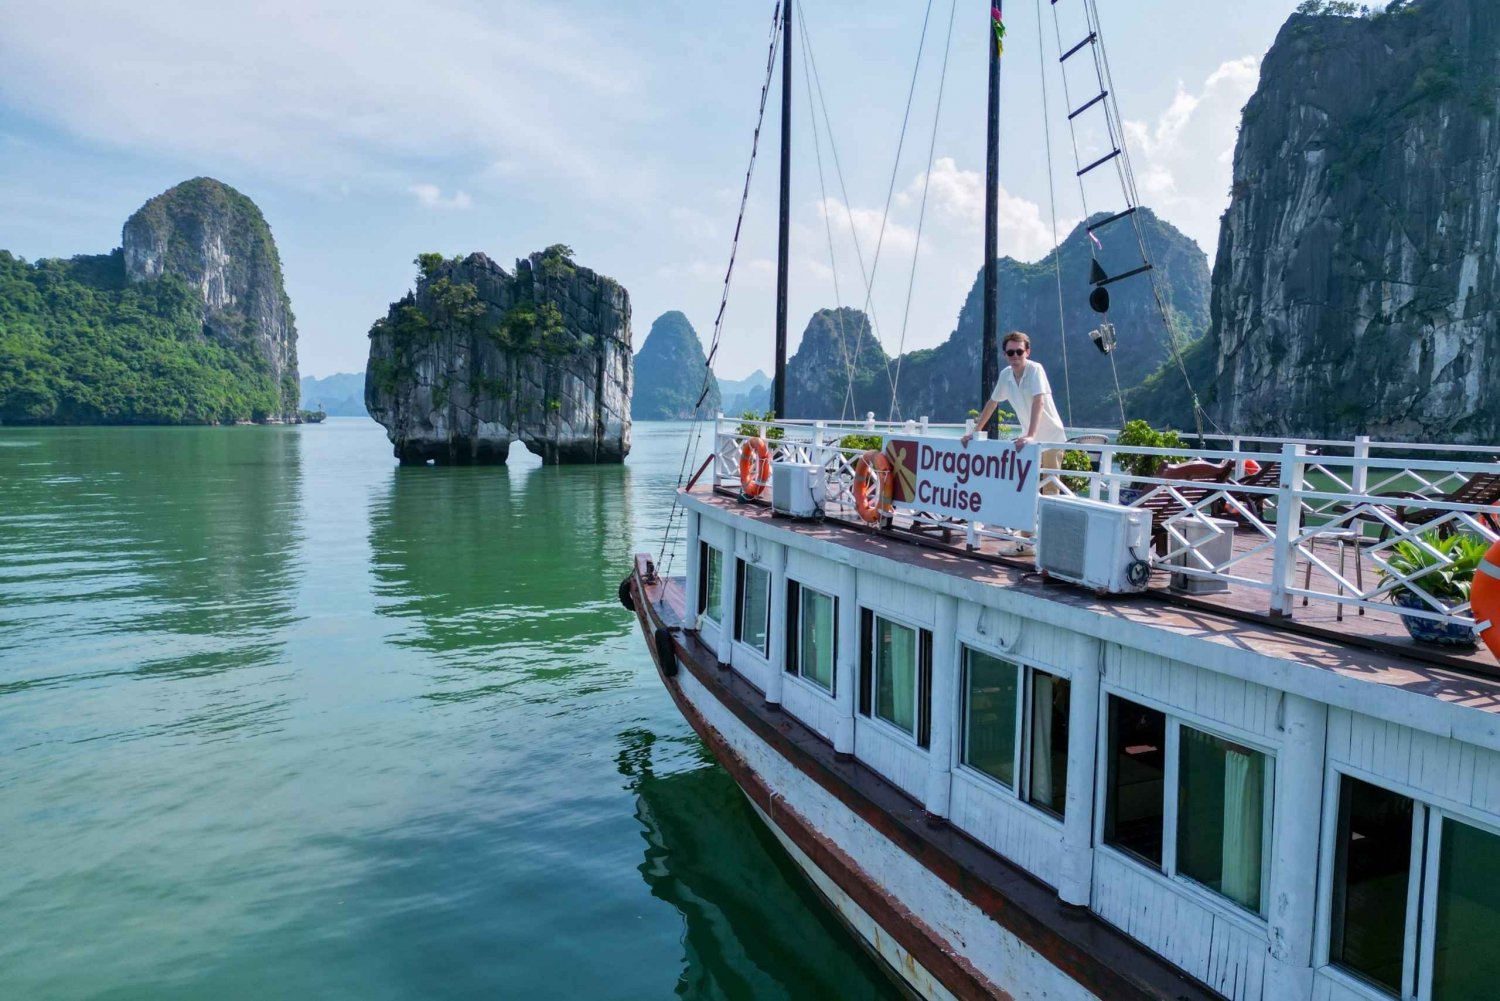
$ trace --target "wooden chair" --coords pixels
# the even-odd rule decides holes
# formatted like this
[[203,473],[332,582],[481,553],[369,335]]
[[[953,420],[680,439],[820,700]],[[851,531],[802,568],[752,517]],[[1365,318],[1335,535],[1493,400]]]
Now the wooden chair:
[[[1173,493],[1156,486],[1157,492],[1137,506],[1152,513],[1151,533],[1156,552],[1160,555],[1166,555],[1168,539],[1165,523],[1185,511],[1186,505],[1195,506],[1214,491],[1215,487],[1172,486]],[[1227,482],[1233,471],[1233,460],[1214,463],[1203,460],[1190,460],[1176,464],[1163,464],[1156,478],[1217,484]]]
[[[1235,482],[1235,485],[1243,487],[1279,487],[1282,463],[1277,460],[1262,462],[1258,471]],[[1238,491],[1231,488],[1225,492],[1253,511],[1256,519],[1264,523],[1264,505],[1270,495],[1264,493],[1249,491]]]
[[[1500,505],[1500,473],[1474,473],[1463,485],[1441,496],[1428,496],[1408,491],[1392,492],[1386,496],[1408,498],[1430,504],[1434,501],[1491,506]],[[1451,512],[1441,508],[1379,505],[1377,509],[1406,526],[1417,526]],[[1493,531],[1500,532],[1500,518],[1494,510],[1477,515]],[[1439,533],[1445,537],[1456,532],[1453,522],[1449,521],[1439,526]],[[1379,541],[1386,541],[1391,531],[1391,524],[1383,523]]]

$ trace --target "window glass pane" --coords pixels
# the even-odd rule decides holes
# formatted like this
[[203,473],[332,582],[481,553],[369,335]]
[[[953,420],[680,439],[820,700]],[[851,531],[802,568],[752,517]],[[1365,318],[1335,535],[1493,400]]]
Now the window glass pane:
[[1412,799],[1346,776],[1341,781],[1335,867],[1330,960],[1398,994],[1401,988],[1412,839],[1413,807]]
[[834,601],[831,597],[804,587],[800,589],[799,637],[799,673],[809,680],[832,692],[834,663]]
[[1444,819],[1436,906],[1436,928],[1432,992],[1433,1001],[1458,1001],[1495,996],[1496,984],[1500,982],[1500,910],[1500,838],[1459,821]]
[[745,564],[744,591],[741,597],[742,642],[766,655],[768,654],[769,573],[761,568]]
[[706,565],[703,570],[705,583],[704,604],[703,613],[716,622],[722,622],[722,614],[723,554],[715,548],[706,547]]
[[1019,671],[1016,665],[966,648],[965,697],[965,762],[1008,786],[1013,786],[1015,775],[1015,734],[1019,681]]
[[1266,801],[1266,755],[1185,726],[1180,728],[1179,804],[1177,870],[1258,914],[1261,907],[1262,846]]
[[1164,813],[1166,720],[1163,713],[1111,695],[1109,711],[1109,781],[1106,808],[1105,841],[1159,867],[1162,861]]
[[1031,675],[1030,744],[1029,802],[1059,817],[1063,817],[1066,795],[1070,691],[1070,680],[1034,670]]
[[915,630],[877,617],[875,621],[875,651],[876,713],[878,717],[892,723],[909,733],[915,734],[916,724],[915,700],[917,665],[917,636]]

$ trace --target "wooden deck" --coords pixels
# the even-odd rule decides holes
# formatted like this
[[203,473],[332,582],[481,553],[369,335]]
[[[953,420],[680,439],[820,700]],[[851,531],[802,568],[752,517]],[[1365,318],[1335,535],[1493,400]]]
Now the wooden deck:
[[[1000,556],[997,544],[986,540],[977,554],[932,535],[914,536],[899,525],[889,532],[833,519],[803,521],[774,517],[768,504],[742,501],[702,485],[691,492],[694,499],[743,517],[776,524],[776,528],[990,585],[1023,589],[1062,603],[1180,633],[1210,637],[1274,657],[1300,662],[1366,681],[1396,687],[1489,712],[1500,713],[1500,668],[1484,646],[1463,652],[1413,642],[1395,613],[1373,608],[1360,615],[1355,607],[1343,606],[1343,621],[1338,620],[1339,603],[1313,598],[1304,606],[1299,596],[1289,619],[1270,615],[1268,590],[1232,584],[1227,592],[1193,596],[1170,591],[1168,571],[1156,571],[1145,595],[1100,597],[1084,589],[1042,578],[1029,558]],[[1241,576],[1269,579],[1272,557],[1269,549],[1237,565]],[[1240,531],[1235,540],[1237,553],[1251,550],[1263,537]],[[1339,558],[1333,543],[1319,543],[1320,559],[1337,568]],[[1332,589],[1334,582],[1315,565],[1312,577],[1313,587]],[[1366,585],[1378,579],[1373,562],[1360,551]],[[1354,578],[1354,546],[1346,552],[1349,579]],[[1306,563],[1300,564],[1296,583],[1301,587]]]

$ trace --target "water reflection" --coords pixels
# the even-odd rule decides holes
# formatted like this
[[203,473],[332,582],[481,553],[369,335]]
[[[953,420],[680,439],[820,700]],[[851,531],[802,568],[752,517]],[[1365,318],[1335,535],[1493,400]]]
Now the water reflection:
[[286,627],[297,619],[292,592],[299,574],[294,561],[300,541],[300,439],[294,428],[176,429],[88,428],[6,432],[8,448],[0,452],[0,582],[0,651],[47,649],[52,656],[6,665],[5,684],[24,687],[68,682],[108,664],[107,673],[136,672],[150,676],[201,675],[276,661]]
[[583,691],[619,680],[587,657],[604,639],[628,633],[631,620],[616,613],[615,584],[629,565],[630,469],[618,466],[511,469],[448,467],[394,467],[387,491],[373,501],[370,520],[370,543],[378,613],[400,620],[408,627],[391,641],[441,656],[442,663],[501,676],[433,697],[449,699],[475,698],[522,677],[556,680],[581,671]]
[[899,998],[904,996],[843,926],[798,871],[725,772],[709,764],[707,753],[693,737],[663,743],[650,731],[635,729],[622,733],[618,764],[637,796],[637,813],[647,845],[640,871],[654,896],[671,904],[683,918],[683,968],[675,989],[678,996],[689,998]]

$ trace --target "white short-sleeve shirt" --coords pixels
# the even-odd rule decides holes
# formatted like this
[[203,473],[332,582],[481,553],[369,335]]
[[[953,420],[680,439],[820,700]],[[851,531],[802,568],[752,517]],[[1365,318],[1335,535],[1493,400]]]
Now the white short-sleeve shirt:
[[991,396],[991,401],[1006,403],[1015,411],[1023,436],[1028,430],[1034,398],[1039,394],[1043,397],[1042,413],[1037,429],[1036,439],[1041,442],[1066,443],[1066,432],[1053,398],[1049,381],[1044,368],[1040,363],[1028,359],[1019,382],[1008,364],[1003,370]]

